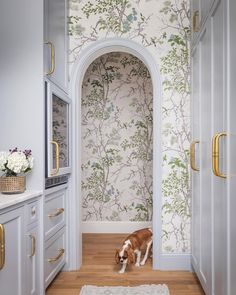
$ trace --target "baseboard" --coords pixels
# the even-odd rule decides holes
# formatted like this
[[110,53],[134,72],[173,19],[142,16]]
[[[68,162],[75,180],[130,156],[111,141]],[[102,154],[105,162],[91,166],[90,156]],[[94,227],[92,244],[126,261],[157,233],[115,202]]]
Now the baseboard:
[[206,281],[202,275],[202,274],[198,266],[196,265],[195,260],[192,256],[191,258],[191,263],[193,270],[196,274],[204,291],[207,295],[208,291],[207,293],[207,288]]
[[179,253],[181,254],[161,254],[160,257],[160,265],[154,265],[154,269],[165,270],[181,270],[190,271],[192,270],[191,265],[191,254],[183,254]]
[[152,222],[114,222],[99,221],[95,222],[82,222],[82,233],[130,233],[136,230],[143,228],[151,227],[152,229]]

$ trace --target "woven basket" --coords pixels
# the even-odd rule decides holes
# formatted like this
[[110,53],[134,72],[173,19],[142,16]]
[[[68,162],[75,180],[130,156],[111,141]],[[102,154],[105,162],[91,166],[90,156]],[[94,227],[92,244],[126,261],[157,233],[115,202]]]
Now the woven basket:
[[12,177],[0,177],[0,192],[8,194],[21,193],[22,193],[25,191],[26,183],[25,176],[18,176],[14,177],[14,176]]

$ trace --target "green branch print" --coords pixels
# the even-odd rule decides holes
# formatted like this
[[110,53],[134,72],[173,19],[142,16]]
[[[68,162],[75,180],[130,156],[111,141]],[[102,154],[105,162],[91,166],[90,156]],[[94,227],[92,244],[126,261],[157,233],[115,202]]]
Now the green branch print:
[[102,56],[93,62],[87,71],[84,79],[83,88],[82,110],[83,122],[82,130],[83,136],[83,150],[87,155],[82,164],[83,177],[82,188],[83,196],[84,220],[124,220],[124,215],[132,221],[152,221],[152,103],[152,87],[150,74],[142,62],[132,55],[119,53],[111,53]]
[[190,86],[189,39],[190,41],[189,10],[187,1],[165,1],[164,6],[160,12],[164,14],[162,21],[165,29],[160,40],[162,46],[168,46],[168,50],[161,58],[161,72],[164,78],[163,83],[164,96],[163,111],[163,168],[165,172],[162,185],[163,197],[163,205],[162,209],[163,223],[163,242],[162,246],[164,252],[190,252],[190,239],[189,235],[190,229],[190,197],[189,174],[189,154],[188,150],[190,138],[189,104]]
[[[127,0],[99,0],[95,1],[83,1],[77,2],[78,6],[76,8],[73,0],[71,5],[73,8],[71,9],[72,13],[68,18],[68,28],[69,34],[73,39],[77,40],[76,44],[70,51],[72,61],[77,57],[80,52],[88,42],[94,41],[98,40],[98,36],[102,36],[106,37],[111,36],[116,36],[134,39],[139,39],[144,46],[156,45],[157,39],[153,36],[150,37],[144,32],[152,15],[145,16],[143,13],[137,11],[133,1]],[[92,20],[93,25],[89,24],[89,31],[84,25],[84,19]],[[81,12],[81,16],[76,15],[79,9]]]
[[[163,1],[149,0],[70,0],[70,14],[68,18],[68,30],[70,38],[70,64],[77,60],[88,45],[102,38],[117,37],[134,40],[146,48],[156,61],[160,68],[162,81],[162,145],[163,153],[162,206],[162,249],[164,253],[190,252],[190,217],[191,219],[188,153],[190,137],[190,73],[189,52],[190,30],[189,22],[190,16],[189,4],[187,0],[167,0]],[[152,221],[152,190],[153,119],[152,98],[152,87],[150,74],[145,66],[134,56],[116,52],[103,56],[93,62],[86,73],[83,85],[83,127],[83,180],[82,184],[84,220],[135,221]]]

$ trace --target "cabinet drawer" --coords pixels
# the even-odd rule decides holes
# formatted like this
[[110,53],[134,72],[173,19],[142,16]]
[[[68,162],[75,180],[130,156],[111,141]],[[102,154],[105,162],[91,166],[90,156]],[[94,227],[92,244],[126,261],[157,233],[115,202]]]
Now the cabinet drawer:
[[40,210],[39,206],[39,202],[38,200],[36,201],[31,202],[26,205],[26,209],[27,213],[26,211],[27,221],[27,225],[29,225],[39,220],[39,214]]
[[45,253],[44,270],[44,274],[45,288],[47,287],[66,262],[66,238],[65,227],[64,227],[45,243]]
[[65,198],[66,190],[64,189],[59,191],[58,191],[51,194],[45,197],[44,223],[45,233],[45,239],[47,239],[57,232],[60,229],[65,225]]

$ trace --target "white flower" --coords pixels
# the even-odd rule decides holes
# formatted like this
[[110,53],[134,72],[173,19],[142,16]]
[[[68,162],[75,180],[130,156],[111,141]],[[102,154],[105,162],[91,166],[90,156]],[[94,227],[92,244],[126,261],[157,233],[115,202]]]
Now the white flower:
[[26,156],[21,152],[14,152],[8,156],[7,168],[14,172],[18,174],[19,173],[24,172],[29,166],[29,162],[27,160]]
[[8,152],[3,151],[1,152],[0,153],[0,169],[1,171],[5,170],[5,164],[7,163],[7,159],[10,153]]
[[34,158],[31,156],[28,157],[29,168],[32,169],[34,164]]
[[0,171],[4,171],[7,177],[8,176],[15,176],[20,173],[25,173],[32,169],[34,164],[34,159],[31,154],[31,150],[19,151],[18,151],[16,147],[15,149],[9,152],[5,152],[5,151],[0,152]]

